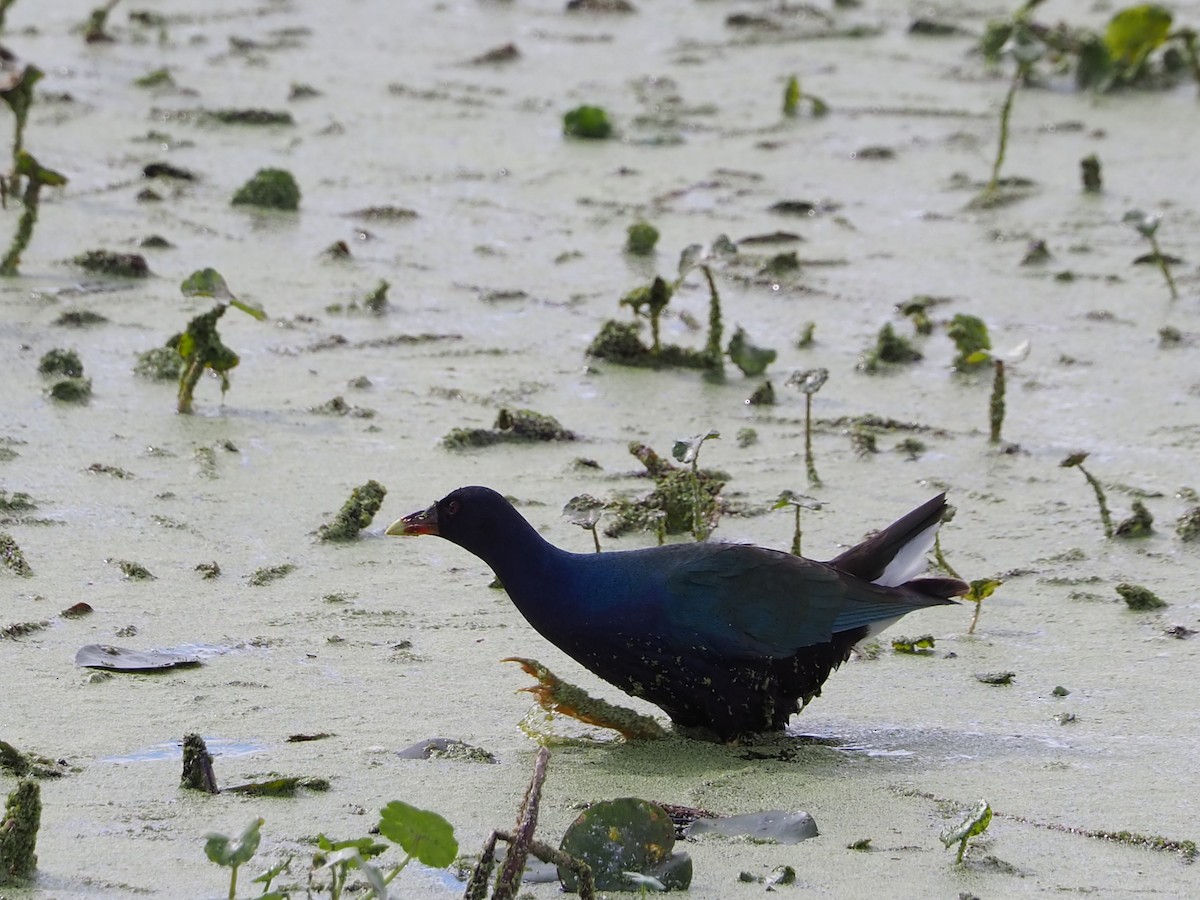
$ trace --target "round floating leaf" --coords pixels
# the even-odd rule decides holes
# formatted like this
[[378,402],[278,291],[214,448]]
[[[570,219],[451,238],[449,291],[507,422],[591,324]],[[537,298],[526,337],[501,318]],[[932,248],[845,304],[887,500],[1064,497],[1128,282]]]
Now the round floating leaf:
[[453,862],[458,852],[458,844],[451,825],[440,815],[432,811],[422,810],[400,801],[392,801],[382,809],[379,830],[388,839],[398,844],[409,854],[424,864],[436,868],[444,868]]
[[[669,858],[675,839],[674,825],[668,814],[658,805],[636,798],[623,798],[595,803],[587,809],[568,827],[561,844],[561,850],[577,860],[587,863],[592,870],[597,890],[621,890],[635,887],[626,873],[654,874],[651,870]],[[577,881],[573,873],[560,866],[559,877],[566,891],[577,891]]]

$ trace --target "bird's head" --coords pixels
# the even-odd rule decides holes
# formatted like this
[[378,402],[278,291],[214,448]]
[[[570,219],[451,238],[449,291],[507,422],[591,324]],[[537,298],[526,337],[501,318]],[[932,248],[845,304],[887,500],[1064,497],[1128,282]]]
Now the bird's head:
[[503,543],[505,532],[511,530],[514,518],[521,518],[504,497],[488,487],[469,486],[455,490],[427,509],[414,512],[392,523],[384,532],[391,536],[438,535],[480,556],[483,549]]

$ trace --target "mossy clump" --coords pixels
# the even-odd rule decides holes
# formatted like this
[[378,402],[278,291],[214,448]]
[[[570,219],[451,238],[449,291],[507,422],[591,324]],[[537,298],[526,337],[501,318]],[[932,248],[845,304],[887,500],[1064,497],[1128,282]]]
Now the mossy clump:
[[643,498],[634,500],[623,498],[613,499],[608,505],[614,517],[605,530],[606,536],[615,538],[632,531],[660,531],[663,535],[691,533],[698,518],[714,527],[725,505],[719,495],[729,477],[727,473],[712,469],[696,469],[694,480],[691,468],[678,467],[661,457],[650,447],[634,442],[629,445],[630,453],[640,460],[656,483],[654,490]]
[[360,531],[370,525],[375,515],[379,510],[387,493],[386,488],[373,479],[365,484],[353,489],[350,496],[332,521],[320,527],[318,534],[319,540],[326,541],[342,542],[356,539]]
[[292,211],[298,209],[301,197],[300,189],[293,176],[286,170],[270,168],[260,170],[235,193],[231,201],[233,205],[247,205],[262,208]]
[[776,396],[772,383],[768,380],[758,387],[746,401],[746,404],[752,406],[764,406],[775,405],[776,401]]
[[735,330],[727,348],[727,353],[736,366],[748,377],[755,377],[762,374],[770,364],[775,361],[777,354],[775,350],[758,346],[753,343],[743,328],[739,326]]
[[462,449],[487,446],[504,442],[528,443],[554,441],[577,441],[575,433],[563,428],[555,418],[527,409],[509,410],[502,407],[492,429],[473,429],[455,428],[442,439],[442,445],[449,449]]
[[7,797],[3,817],[0,821],[0,885],[26,880],[34,873],[37,864],[36,845],[41,813],[40,785],[31,778],[21,781]]
[[47,390],[48,396],[57,401],[66,403],[85,404],[89,401],[92,395],[92,380],[88,378],[66,378],[56,382]]
[[139,254],[124,254],[101,249],[87,251],[73,258],[72,263],[90,272],[116,277],[137,278],[149,277],[150,270],[144,257]]
[[606,111],[600,107],[588,105],[582,105],[565,113],[563,119],[563,132],[566,136],[589,139],[606,139],[611,137],[613,128]]
[[935,645],[935,639],[930,633],[913,638],[902,636],[891,639],[893,653],[925,656],[932,655]]
[[216,794],[218,790],[211,756],[203,739],[199,734],[192,733],[185,735],[182,745],[182,772],[180,785],[182,788],[202,791],[207,793]]
[[1126,603],[1130,610],[1139,611],[1148,611],[1166,607],[1168,604],[1147,588],[1129,583],[1122,583],[1115,586],[1116,591]]
[[168,346],[160,346],[138,354],[133,370],[134,374],[140,377],[156,381],[177,381],[182,373],[184,362],[176,348]]
[[45,376],[59,375],[71,378],[78,378],[83,376],[83,365],[77,353],[73,350],[65,350],[56,348],[50,350],[41,357],[38,368],[39,373]]
[[262,586],[285,577],[296,569],[296,565],[289,563],[279,565],[259,568],[248,578],[248,583],[253,586]]
[[658,229],[649,223],[639,222],[628,227],[625,249],[629,254],[645,256],[653,253],[660,236]]
[[19,576],[27,577],[33,574],[32,569],[27,562],[19,546],[13,537],[7,533],[0,532],[0,563],[10,571]]
[[1132,506],[1132,515],[1118,524],[1115,530],[1115,537],[1134,538],[1146,537],[1153,533],[1153,516],[1140,499],[1134,499]]
[[915,348],[910,340],[898,334],[891,323],[886,323],[880,330],[874,347],[863,354],[858,365],[859,370],[871,374],[877,373],[886,364],[904,364],[920,361],[924,355]]
[[156,577],[143,565],[134,561],[126,560],[113,560],[114,564],[120,569],[126,578],[137,581],[156,580]]
[[1176,522],[1176,533],[1183,542],[1191,542],[1200,541],[1200,506],[1195,506],[1184,513]]
[[958,352],[953,362],[953,367],[956,371],[965,372],[979,368],[990,360],[991,345],[986,324],[978,317],[966,314],[956,314],[947,327],[947,334],[955,344]]
[[106,323],[110,320],[103,315],[90,310],[76,310],[63,311],[55,320],[54,324],[58,326],[82,328]]
[[36,509],[37,505],[28,493],[17,491],[10,494],[5,490],[0,489],[0,512],[11,513],[27,512]]
[[207,111],[204,117],[222,124],[264,126],[290,126],[296,124],[292,115],[289,111],[278,111],[256,108],[230,108]]

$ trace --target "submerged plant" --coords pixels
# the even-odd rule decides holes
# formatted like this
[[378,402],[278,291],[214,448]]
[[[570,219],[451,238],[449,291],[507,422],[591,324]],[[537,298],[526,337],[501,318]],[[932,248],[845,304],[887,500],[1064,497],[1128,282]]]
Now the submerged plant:
[[182,294],[189,297],[211,297],[220,301],[213,309],[192,319],[184,332],[175,335],[167,341],[167,346],[176,349],[183,362],[178,393],[177,412],[189,415],[193,410],[193,396],[194,390],[205,370],[211,370],[221,378],[222,395],[229,389],[228,372],[239,364],[240,359],[236,353],[224,345],[216,329],[216,324],[229,306],[234,306],[260,321],[267,319],[262,307],[238,299],[229,290],[223,277],[212,268],[194,271],[181,285]]
[[1131,226],[1140,234],[1147,239],[1151,247],[1151,257],[1157,264],[1167,284],[1172,301],[1178,298],[1178,292],[1169,266],[1168,257],[1164,255],[1157,240],[1157,231],[1161,223],[1162,218],[1161,214],[1147,214],[1139,210],[1129,210],[1123,217],[1123,221]]
[[1103,488],[1097,479],[1083,467],[1082,463],[1088,456],[1088,452],[1077,452],[1069,456],[1059,463],[1060,467],[1078,468],[1094,491],[1099,508],[1100,515],[1106,539],[1114,536],[1114,528]]
[[958,849],[955,863],[961,864],[970,839],[984,833],[989,825],[993,815],[992,810],[987,801],[981,799],[960,821],[950,826],[941,833],[941,840],[948,849],[957,843]]
[[719,432],[711,429],[704,433],[687,439],[676,440],[671,453],[677,461],[690,466],[690,481],[692,488],[692,533],[695,540],[699,542],[705,541],[715,528],[715,501],[711,494],[702,488],[698,464],[699,451],[706,440],[720,438]]
[[1001,586],[1003,582],[997,579],[978,579],[970,582],[969,591],[963,596],[963,600],[975,603],[975,609],[968,629],[967,634],[973,634],[980,617],[982,609],[982,602],[993,594],[996,589]]
[[814,394],[820,390],[828,379],[829,371],[823,367],[794,373],[788,379],[787,384],[798,388],[805,396],[805,459],[807,475],[811,486],[821,486],[821,481],[816,471],[812,443],[812,399]]
[[19,184],[21,179],[25,179],[24,190],[21,198],[23,209],[15,235],[6,254],[0,264],[0,276],[13,276],[17,275],[21,255],[31,241],[38,214],[41,189],[46,186],[59,187],[67,184],[68,179],[58,172],[42,167],[31,154],[22,149],[17,154],[13,171],[6,183],[13,185]]
[[771,509],[776,510],[791,506],[794,510],[794,529],[790,552],[796,556],[801,556],[801,510],[805,508],[812,510],[819,510],[823,508],[822,502],[811,497],[787,489],[781,492]]
[[26,880],[32,875],[37,866],[36,844],[41,816],[40,786],[34,779],[23,779],[8,796],[0,823],[0,885]]

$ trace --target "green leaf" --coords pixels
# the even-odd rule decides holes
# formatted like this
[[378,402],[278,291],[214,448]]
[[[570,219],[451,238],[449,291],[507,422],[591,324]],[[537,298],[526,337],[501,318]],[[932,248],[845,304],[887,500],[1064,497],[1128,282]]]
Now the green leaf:
[[382,809],[379,830],[385,837],[401,846],[407,853],[426,865],[436,868],[448,867],[457,856],[458,846],[452,826],[441,816],[434,812],[419,809],[400,801],[392,801]]
[[959,848],[957,861],[961,862],[968,840],[983,833],[987,828],[992,818],[992,810],[987,801],[981,799],[971,811],[960,821],[944,830],[940,836],[943,843],[948,848],[959,842]]
[[1002,581],[995,579],[978,579],[970,582],[970,590],[964,597],[965,600],[977,603],[991,596],[998,587],[1002,585]]
[[1120,10],[1110,21],[1104,36],[1104,42],[1112,57],[1120,64],[1128,68],[1134,68],[1167,39],[1173,17],[1169,10],[1154,4],[1144,4]]
[[227,867],[238,867],[250,860],[257,851],[261,838],[260,829],[266,820],[260,817],[251,822],[236,841],[225,835],[217,833],[206,834],[205,854],[208,858],[219,865]]
[[687,439],[679,439],[675,441],[672,450],[672,455],[676,460],[685,464],[690,464],[697,458],[700,448],[706,440],[720,438],[719,432],[711,429],[707,432]]
[[783,104],[783,114],[790,117],[797,114],[799,102],[801,97],[800,83],[797,76],[793,75],[788,79],[785,89]]
[[233,298],[225,280],[221,274],[212,268],[195,271],[181,283],[181,292],[187,297],[209,297],[228,302]]

